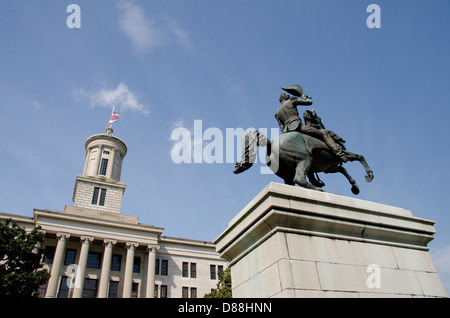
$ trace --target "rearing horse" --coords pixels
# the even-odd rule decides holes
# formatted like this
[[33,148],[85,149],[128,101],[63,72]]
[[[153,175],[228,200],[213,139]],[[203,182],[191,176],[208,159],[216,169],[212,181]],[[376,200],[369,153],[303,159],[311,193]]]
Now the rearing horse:
[[[275,174],[283,179],[286,184],[293,185],[297,184],[302,187],[316,190],[323,191],[321,188],[324,184],[314,178],[314,174],[319,172],[332,173],[340,172],[346,177],[352,186],[351,191],[355,194],[359,194],[359,188],[355,181],[348,173],[346,169],[342,166],[343,162],[329,149],[325,143],[318,139],[298,132],[292,132],[284,133],[270,140],[266,138],[263,134],[255,130],[249,130],[242,136],[242,158],[240,162],[236,163],[234,173],[237,174],[249,169],[255,161],[257,146],[267,146],[267,152],[266,163]],[[364,167],[367,174],[364,179],[368,182],[372,182],[374,176],[373,172],[362,155],[352,153],[344,150],[349,161],[359,161]],[[308,177],[309,181],[305,178]]]

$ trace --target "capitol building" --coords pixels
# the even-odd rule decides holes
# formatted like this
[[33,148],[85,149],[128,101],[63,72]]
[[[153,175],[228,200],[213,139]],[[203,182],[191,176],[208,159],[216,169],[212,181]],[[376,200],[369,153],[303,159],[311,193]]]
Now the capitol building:
[[10,218],[29,230],[39,225],[45,233],[43,263],[52,275],[46,285],[39,287],[39,297],[56,298],[200,298],[216,288],[221,271],[227,267],[228,262],[220,258],[213,243],[188,239],[164,236],[163,228],[139,223],[138,217],[121,214],[121,204],[126,185],[121,179],[122,164],[127,152],[127,146],[122,140],[112,134],[112,129],[108,128],[105,134],[99,134],[89,137],[85,143],[86,155],[83,172],[76,177],[73,195],[73,206],[66,206],[63,211],[40,209],[34,209],[32,217],[0,213],[0,221]]

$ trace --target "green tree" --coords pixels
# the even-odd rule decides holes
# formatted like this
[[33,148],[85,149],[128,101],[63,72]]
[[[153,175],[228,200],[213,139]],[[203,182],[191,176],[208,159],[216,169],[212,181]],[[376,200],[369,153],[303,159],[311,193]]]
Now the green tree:
[[3,223],[0,223],[0,297],[31,297],[35,296],[39,286],[46,283],[50,276],[48,270],[42,267],[41,261],[44,251],[42,244],[44,237],[40,227],[36,227],[29,233],[16,222],[10,219],[6,219]]
[[219,280],[217,284],[217,288],[212,291],[211,293],[207,294],[204,295],[204,298],[232,298],[231,274],[231,270],[230,267],[227,267],[224,271],[220,272],[219,273]]

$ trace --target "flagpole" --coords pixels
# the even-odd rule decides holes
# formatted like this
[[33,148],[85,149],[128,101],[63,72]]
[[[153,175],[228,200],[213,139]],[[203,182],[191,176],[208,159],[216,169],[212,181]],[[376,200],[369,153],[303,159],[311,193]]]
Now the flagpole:
[[111,136],[113,131],[112,126],[113,121],[111,119],[112,115],[113,116],[115,108],[115,105],[113,105],[111,116],[109,121],[109,125],[107,129],[106,130],[108,136]]

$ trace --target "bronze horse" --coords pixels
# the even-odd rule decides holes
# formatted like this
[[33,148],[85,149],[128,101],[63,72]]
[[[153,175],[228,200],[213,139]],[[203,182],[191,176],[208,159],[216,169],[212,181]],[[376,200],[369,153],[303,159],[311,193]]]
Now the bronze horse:
[[[335,173],[340,172],[346,177],[352,186],[351,191],[355,194],[359,194],[359,188],[355,180],[351,177],[343,166],[343,162],[329,149],[325,143],[318,139],[298,132],[292,132],[284,133],[270,140],[266,138],[263,134],[255,130],[248,130],[242,138],[243,155],[240,162],[236,163],[234,173],[237,174],[249,169],[255,161],[256,155],[256,146],[267,146],[266,162],[270,169],[278,176],[284,180],[285,184],[294,185],[296,184],[305,188],[322,191],[323,183],[315,178],[313,174],[322,172],[329,173]],[[374,176],[373,172],[362,155],[352,153],[344,150],[349,161],[359,161],[364,167],[367,174],[364,179],[368,182],[372,182]],[[306,118],[311,112],[303,114],[306,122]],[[308,177],[309,181],[305,178]]]

